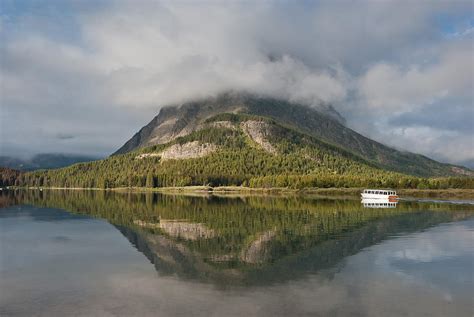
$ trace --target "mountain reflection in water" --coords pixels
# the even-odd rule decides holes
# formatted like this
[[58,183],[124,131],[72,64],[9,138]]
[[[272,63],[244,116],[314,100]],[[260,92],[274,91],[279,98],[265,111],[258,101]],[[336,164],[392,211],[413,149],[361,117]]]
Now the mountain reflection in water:
[[116,227],[153,264],[160,275],[175,275],[182,279],[214,284],[220,288],[242,285],[263,286],[298,279],[325,269],[330,275],[345,258],[391,237],[427,229],[441,223],[463,220],[473,215],[473,207],[434,203],[400,202],[396,208],[364,208],[358,200],[338,200],[326,198],[276,197],[259,197],[175,196],[152,193],[143,194],[96,191],[31,191],[2,192],[1,200],[3,205],[14,204],[28,204],[40,207],[59,208],[80,215],[105,219]]

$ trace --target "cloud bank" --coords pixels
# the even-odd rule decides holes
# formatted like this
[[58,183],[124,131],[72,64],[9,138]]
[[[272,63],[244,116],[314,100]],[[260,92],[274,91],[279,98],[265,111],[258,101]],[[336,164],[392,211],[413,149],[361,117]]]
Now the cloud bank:
[[4,153],[59,151],[106,155],[112,152],[155,115],[163,105],[216,94],[228,89],[253,91],[309,104],[330,103],[343,114],[350,126],[368,136],[393,146],[425,154],[445,161],[460,162],[474,159],[473,130],[470,123],[474,117],[473,96],[473,14],[471,2],[404,2],[396,1],[350,3],[345,1],[283,2],[177,2],[159,1],[91,2],[59,1],[22,3],[6,1],[0,20],[1,44],[1,146]]

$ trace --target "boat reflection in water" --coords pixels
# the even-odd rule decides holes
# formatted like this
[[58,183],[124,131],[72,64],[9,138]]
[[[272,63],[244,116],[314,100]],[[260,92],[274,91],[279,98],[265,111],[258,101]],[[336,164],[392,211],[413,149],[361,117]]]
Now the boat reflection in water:
[[386,199],[364,199],[364,197],[361,201],[362,205],[363,203],[364,208],[396,208],[398,203],[398,200]]

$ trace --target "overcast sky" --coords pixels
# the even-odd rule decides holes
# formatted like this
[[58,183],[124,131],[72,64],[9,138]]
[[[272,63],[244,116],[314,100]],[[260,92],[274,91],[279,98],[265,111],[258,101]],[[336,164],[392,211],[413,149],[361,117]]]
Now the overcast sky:
[[442,161],[457,163],[474,160],[474,41],[474,1],[300,1],[260,1],[256,2],[218,1],[30,1],[0,0],[1,154],[24,156],[40,152],[60,152],[107,155],[116,150],[142,126],[150,121],[163,105],[215,94],[228,89],[244,89],[314,105],[322,101],[331,103],[347,120],[347,124],[360,133],[395,147],[424,154]]

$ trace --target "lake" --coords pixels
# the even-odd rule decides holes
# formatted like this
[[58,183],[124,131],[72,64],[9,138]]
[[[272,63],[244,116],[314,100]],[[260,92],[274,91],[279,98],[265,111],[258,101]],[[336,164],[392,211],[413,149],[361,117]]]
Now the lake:
[[459,204],[431,201],[403,201],[389,208],[366,208],[358,199],[318,197],[277,197],[255,196],[242,197],[188,196],[90,191],[1,191],[0,203],[0,316],[386,316],[473,316],[474,272],[474,206],[468,202]]

